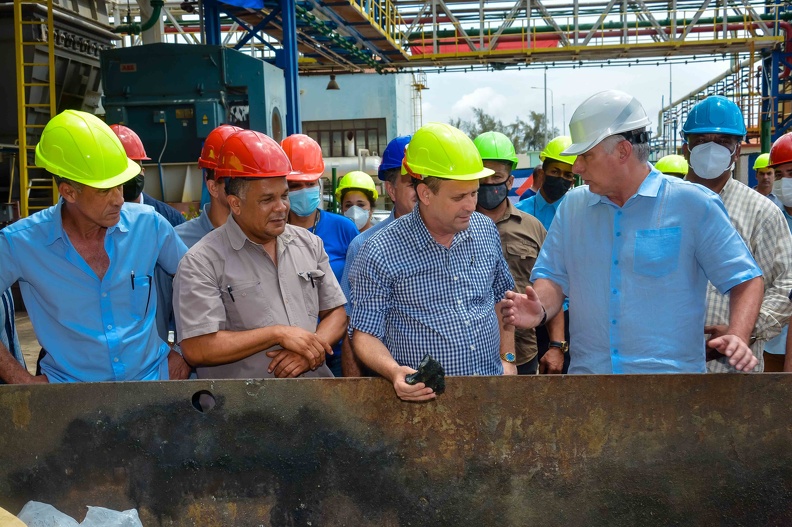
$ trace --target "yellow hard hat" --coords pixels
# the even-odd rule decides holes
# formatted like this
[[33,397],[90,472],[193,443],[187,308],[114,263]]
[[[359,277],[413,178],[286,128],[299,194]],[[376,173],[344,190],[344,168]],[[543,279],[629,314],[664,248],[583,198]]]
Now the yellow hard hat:
[[443,123],[429,123],[415,132],[405,151],[405,155],[402,165],[402,174],[408,174],[417,179],[421,179],[425,176],[429,176],[454,180],[476,180],[492,175],[494,171],[484,167],[481,156],[472,140],[461,131],[450,125]]
[[360,171],[352,171],[343,176],[335,191],[335,196],[337,201],[341,201],[341,197],[345,191],[351,190],[359,190],[371,195],[375,202],[379,196],[374,182],[371,176],[364,172]]
[[547,159],[555,160],[566,164],[573,165],[576,159],[577,155],[562,155],[562,152],[572,144],[572,139],[568,136],[558,136],[550,141],[540,153],[539,158],[543,162]]
[[689,166],[684,157],[680,155],[673,154],[662,157],[655,165],[656,169],[667,175],[680,174],[684,176],[688,173]]
[[753,168],[755,170],[760,169],[767,168],[770,163],[770,153],[763,153],[757,157],[754,163]]
[[64,178],[96,188],[104,189],[116,187],[140,174],[140,166],[128,157],[120,140],[110,127],[92,114],[74,110],[67,110],[52,118],[45,127],[35,151],[35,164],[55,175]]

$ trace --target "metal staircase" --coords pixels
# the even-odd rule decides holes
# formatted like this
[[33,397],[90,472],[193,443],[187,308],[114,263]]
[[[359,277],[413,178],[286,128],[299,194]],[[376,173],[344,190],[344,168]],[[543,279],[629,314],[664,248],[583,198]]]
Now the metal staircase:
[[[20,213],[22,217],[55,204],[57,191],[51,177],[41,168],[34,165],[35,148],[46,122],[56,114],[55,63],[53,5],[52,0],[14,0],[14,14],[16,69],[16,89],[17,93],[20,199]],[[34,9],[24,9],[27,5]]]

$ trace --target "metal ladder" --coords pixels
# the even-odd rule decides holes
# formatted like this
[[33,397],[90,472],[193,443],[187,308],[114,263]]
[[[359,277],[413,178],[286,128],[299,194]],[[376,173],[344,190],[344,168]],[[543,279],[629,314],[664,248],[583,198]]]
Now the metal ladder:
[[[34,165],[35,148],[45,124],[37,122],[36,117],[46,117],[45,123],[56,114],[54,27],[53,4],[52,0],[14,0],[14,13],[16,68],[16,88],[17,92],[20,199],[20,216],[25,217],[37,210],[45,209],[55,203],[58,196],[57,189],[52,178],[41,168]],[[46,9],[46,19],[35,14],[25,19],[23,11],[23,5],[40,5]],[[45,40],[47,49],[47,62],[36,62],[36,47],[43,47]],[[35,99],[34,95],[39,93],[40,97]]]

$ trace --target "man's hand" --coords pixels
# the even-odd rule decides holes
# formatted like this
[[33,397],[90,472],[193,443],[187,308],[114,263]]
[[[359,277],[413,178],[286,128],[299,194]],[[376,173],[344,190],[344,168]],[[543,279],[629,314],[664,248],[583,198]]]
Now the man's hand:
[[333,354],[332,347],[314,333],[310,332],[298,327],[286,327],[283,336],[280,340],[280,345],[286,350],[294,352],[306,358],[310,369],[313,370],[320,366],[325,360],[325,353]]
[[167,356],[169,375],[170,380],[183,380],[188,379],[191,372],[191,367],[180,354],[173,350],[171,350]]
[[44,384],[49,383],[48,377],[43,374],[39,375],[32,375],[27,379],[26,379],[20,384]]
[[268,372],[279,378],[291,378],[298,377],[311,369],[308,360],[303,356],[293,351],[287,350],[271,350],[265,354],[272,359],[268,367]]
[[531,286],[526,286],[526,294],[518,294],[512,291],[507,291],[504,300],[501,301],[501,315],[505,324],[528,329],[533,328],[540,325],[545,315],[545,312],[539,299],[537,294]]
[[[704,333],[709,336],[710,340],[715,338],[724,336],[728,334],[728,325],[712,325],[710,326],[705,326]],[[706,348],[706,362],[720,358],[721,354],[715,349],[707,345]]]
[[502,359],[503,369],[503,375],[517,375],[518,373],[516,364],[512,362],[504,361]]
[[753,354],[742,338],[735,335],[727,335],[729,334],[710,339],[707,343],[707,346],[714,349],[723,355],[729,358],[729,364],[741,371],[750,371],[754,369],[758,363],[758,359]]
[[404,401],[413,402],[420,402],[436,398],[436,395],[432,389],[426,387],[424,383],[418,383],[414,385],[407,384],[405,380],[406,376],[418,371],[406,366],[397,366],[393,371],[391,378],[397,396]]
[[564,353],[558,347],[550,347],[539,362],[539,374],[562,374],[564,363]]

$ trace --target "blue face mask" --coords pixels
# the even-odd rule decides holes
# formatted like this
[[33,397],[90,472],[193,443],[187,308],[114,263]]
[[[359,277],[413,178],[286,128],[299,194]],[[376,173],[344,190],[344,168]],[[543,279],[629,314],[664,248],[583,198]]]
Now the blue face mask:
[[293,212],[299,216],[308,216],[314,212],[319,206],[321,199],[321,189],[318,185],[314,187],[310,187],[295,191],[289,193],[289,198],[291,210]]

